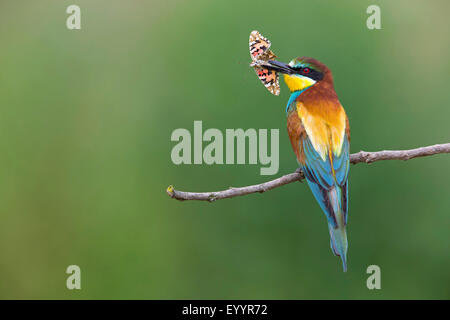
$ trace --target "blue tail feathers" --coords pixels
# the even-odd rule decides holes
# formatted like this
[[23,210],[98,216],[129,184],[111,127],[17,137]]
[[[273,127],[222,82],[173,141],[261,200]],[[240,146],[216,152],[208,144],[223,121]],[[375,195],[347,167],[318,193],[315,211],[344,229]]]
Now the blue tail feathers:
[[347,258],[346,258],[348,246],[346,230],[347,216],[347,183],[343,186],[333,186],[328,189],[323,188],[321,185],[307,179],[308,184],[320,206],[326,215],[330,234],[330,245],[334,255],[339,256],[342,261],[344,272],[347,270]]
[[347,258],[346,258],[348,246],[347,237],[346,232],[345,225],[335,228],[331,224],[327,224],[329,225],[330,239],[330,246],[335,256],[340,256],[343,266],[343,271],[346,272],[347,270]]

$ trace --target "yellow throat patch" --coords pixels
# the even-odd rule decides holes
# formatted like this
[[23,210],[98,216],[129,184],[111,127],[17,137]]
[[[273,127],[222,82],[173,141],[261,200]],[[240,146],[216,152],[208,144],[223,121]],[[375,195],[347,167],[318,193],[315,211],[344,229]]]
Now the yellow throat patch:
[[284,79],[286,84],[291,92],[293,92],[303,90],[315,84],[316,82],[315,80],[309,79],[311,78],[296,75],[292,75],[284,74]]

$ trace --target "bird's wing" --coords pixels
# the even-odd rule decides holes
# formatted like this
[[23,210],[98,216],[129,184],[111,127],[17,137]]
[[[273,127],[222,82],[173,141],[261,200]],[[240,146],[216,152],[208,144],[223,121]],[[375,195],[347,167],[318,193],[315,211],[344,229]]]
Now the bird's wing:
[[[303,158],[302,169],[310,187],[320,206],[327,216],[328,220],[335,228],[336,224],[336,211],[343,211],[345,222],[347,219],[347,181],[349,169],[349,144],[347,136],[345,134],[342,144],[341,152],[337,154],[330,151],[324,160],[314,147],[309,137],[305,134],[299,142],[299,148]],[[337,201],[333,201],[335,197]]]

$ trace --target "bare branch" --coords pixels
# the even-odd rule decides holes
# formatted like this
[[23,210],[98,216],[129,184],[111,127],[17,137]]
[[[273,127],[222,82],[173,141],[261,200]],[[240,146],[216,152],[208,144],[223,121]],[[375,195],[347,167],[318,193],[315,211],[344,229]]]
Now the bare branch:
[[385,160],[407,160],[419,157],[431,156],[432,155],[446,153],[450,153],[450,142],[445,144],[438,144],[430,146],[407,150],[387,150],[375,152],[367,152],[361,151],[350,156],[350,163],[355,164],[360,162],[371,163],[376,161]]
[[[236,188],[231,187],[226,190],[214,192],[187,192],[175,190],[173,186],[168,186],[167,191],[168,195],[173,198],[179,200],[197,200],[213,202],[217,200],[242,196],[254,193],[260,193],[297,181],[301,182],[304,178],[303,174],[299,168],[295,173],[288,174],[273,180],[264,183],[248,186]],[[407,150],[387,150],[375,152],[368,152],[362,151],[350,155],[350,163],[355,164],[362,162],[370,164],[376,161],[387,160],[407,160],[415,158],[429,156],[444,153],[450,153],[450,143],[438,144],[430,146]]]

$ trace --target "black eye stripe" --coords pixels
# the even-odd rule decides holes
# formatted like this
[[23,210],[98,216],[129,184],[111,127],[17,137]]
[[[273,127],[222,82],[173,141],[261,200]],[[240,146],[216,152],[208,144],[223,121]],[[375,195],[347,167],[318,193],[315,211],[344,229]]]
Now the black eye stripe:
[[[294,68],[291,68],[295,70],[297,74],[304,75],[314,80],[319,81],[323,79],[323,73],[314,69],[308,67],[302,68],[304,67],[292,67]],[[309,69],[309,72],[304,72],[303,73],[304,69]]]

